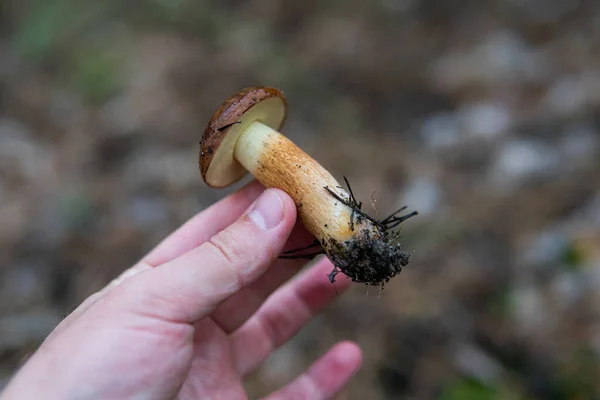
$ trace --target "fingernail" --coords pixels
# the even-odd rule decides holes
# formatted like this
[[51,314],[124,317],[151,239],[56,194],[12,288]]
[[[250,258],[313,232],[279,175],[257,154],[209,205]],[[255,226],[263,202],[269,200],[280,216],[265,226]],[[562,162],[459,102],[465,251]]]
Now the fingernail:
[[275,191],[268,189],[261,195],[248,215],[251,220],[263,230],[269,230],[275,228],[282,221],[284,213],[283,210],[283,203],[282,201]]

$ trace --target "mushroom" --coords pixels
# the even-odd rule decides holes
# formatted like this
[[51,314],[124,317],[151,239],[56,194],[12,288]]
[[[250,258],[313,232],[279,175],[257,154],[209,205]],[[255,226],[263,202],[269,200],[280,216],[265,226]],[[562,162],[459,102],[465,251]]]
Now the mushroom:
[[398,242],[398,232],[391,230],[417,212],[400,217],[396,216],[403,208],[384,220],[379,221],[367,215],[356,201],[349,186],[347,193],[327,170],[278,131],[286,118],[287,103],[282,91],[271,87],[250,87],[240,91],[226,100],[214,113],[207,126],[200,142],[199,164],[202,178],[210,187],[221,188],[238,182],[248,171],[266,187],[278,188],[289,194],[297,205],[299,219],[314,237],[334,266],[329,280],[334,281],[339,270],[356,282],[380,286],[400,272],[403,266],[407,265],[410,255],[402,251]]

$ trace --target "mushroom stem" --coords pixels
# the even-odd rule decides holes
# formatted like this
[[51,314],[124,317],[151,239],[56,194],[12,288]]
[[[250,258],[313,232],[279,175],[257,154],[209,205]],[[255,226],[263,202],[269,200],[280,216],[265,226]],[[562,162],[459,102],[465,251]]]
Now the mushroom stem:
[[354,281],[377,285],[381,285],[399,272],[408,263],[409,255],[401,251],[394,235],[387,232],[349,206],[350,196],[327,170],[282,134],[261,122],[255,121],[241,132],[234,149],[234,157],[259,181],[267,187],[279,188],[289,194],[297,204],[299,218],[304,225],[317,239],[336,268],[329,277],[333,282],[337,267]]
[[[299,218],[305,226],[320,242],[327,237],[333,237],[339,241],[345,241],[356,235],[356,228],[351,226],[352,210],[331,195],[325,188],[326,186],[344,200],[350,198],[332,175],[317,162],[282,134],[260,122],[256,121],[249,125],[247,129],[241,133],[235,146],[234,156],[257,180],[267,187],[274,187],[283,190],[293,198],[298,208]],[[365,219],[361,223],[371,223]]]

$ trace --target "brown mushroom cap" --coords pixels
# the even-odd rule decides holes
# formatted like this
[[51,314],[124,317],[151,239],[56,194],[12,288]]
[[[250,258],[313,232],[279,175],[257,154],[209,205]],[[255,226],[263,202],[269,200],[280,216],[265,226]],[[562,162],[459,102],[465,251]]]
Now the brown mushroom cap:
[[287,102],[282,92],[276,88],[268,87],[249,87],[242,90],[229,98],[215,111],[204,132],[200,144],[199,166],[203,180],[210,186],[215,188],[224,187],[236,182],[246,174],[246,169],[235,159],[234,154],[235,145],[240,134],[253,122],[258,121],[278,131],[285,120],[287,109]]

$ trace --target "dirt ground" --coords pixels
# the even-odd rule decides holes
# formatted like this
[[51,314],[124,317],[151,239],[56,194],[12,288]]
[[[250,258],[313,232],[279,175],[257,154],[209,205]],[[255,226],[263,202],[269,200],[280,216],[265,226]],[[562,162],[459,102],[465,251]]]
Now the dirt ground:
[[175,1],[5,0],[0,3],[0,389],[20,363],[68,311],[131,264],[179,224],[235,189],[214,190],[203,184],[197,167],[198,141],[211,113],[226,96],[247,85],[271,85],[284,90],[291,110],[283,132],[338,177],[347,176],[369,213],[380,217],[405,204],[421,213],[402,228],[403,247],[413,254],[410,265],[381,292],[356,285],[269,360],[248,382],[251,399],[283,385],[338,339],[356,340],[365,352],[364,366],[340,399],[591,399],[600,397],[600,63],[600,2],[584,0],[389,0],[303,1],[265,0]]

